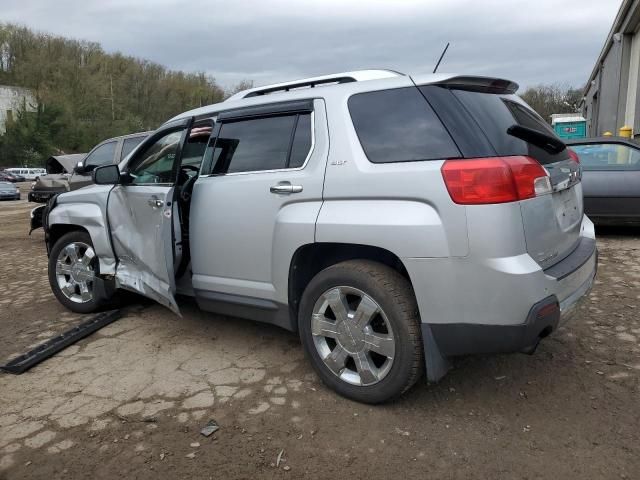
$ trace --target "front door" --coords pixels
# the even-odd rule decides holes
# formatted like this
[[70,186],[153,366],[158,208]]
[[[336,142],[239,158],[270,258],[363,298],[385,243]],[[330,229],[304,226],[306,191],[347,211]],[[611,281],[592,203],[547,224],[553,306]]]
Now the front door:
[[190,119],[166,127],[152,135],[123,168],[124,184],[115,186],[109,197],[107,210],[113,248],[117,259],[116,280],[118,287],[133,291],[159,302],[178,313],[178,309],[174,297],[175,288],[174,265],[174,219],[178,206],[174,204],[174,193],[181,153]]
[[328,146],[324,105],[321,100],[274,104],[272,112],[267,105],[219,114],[213,137],[214,149],[204,162],[200,176],[195,184],[191,206],[190,240],[194,291],[199,304],[207,310],[224,311],[224,305],[230,303],[245,307],[245,316],[252,318],[248,311],[257,309],[260,320],[276,323],[287,316],[287,282],[291,257],[299,246],[314,242],[315,222],[322,203],[322,193]]

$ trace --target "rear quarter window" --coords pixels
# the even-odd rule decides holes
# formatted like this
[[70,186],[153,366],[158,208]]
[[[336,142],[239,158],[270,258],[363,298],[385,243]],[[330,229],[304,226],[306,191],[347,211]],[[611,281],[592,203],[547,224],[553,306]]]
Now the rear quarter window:
[[390,163],[455,158],[460,157],[460,152],[440,120],[417,88],[413,87],[355,94],[348,99],[348,106],[353,124],[365,154],[372,163]]
[[[482,132],[489,143],[494,155],[502,156],[523,155],[531,156],[543,164],[550,164],[569,158],[566,150],[556,154],[551,154],[540,148],[508,134],[507,130],[514,125],[518,125],[539,131],[547,135],[556,137],[555,133],[549,124],[547,123],[521,99],[515,95],[500,94],[454,89],[449,90],[438,86],[424,86],[420,88],[430,102],[432,98],[438,101],[439,114],[444,109],[455,109],[460,113],[465,112],[472,122],[467,121],[466,128],[461,129],[456,125],[451,125],[447,122],[460,122],[451,115],[442,114],[448,129],[454,133],[454,138],[459,145],[469,138],[470,128]],[[478,140],[468,145],[465,151],[465,157],[485,157],[488,152],[485,144]],[[444,102],[442,97],[448,97],[450,101]]]
[[125,138],[123,142],[121,154],[121,161],[128,156],[133,150],[136,147],[147,137],[145,136],[135,137]]

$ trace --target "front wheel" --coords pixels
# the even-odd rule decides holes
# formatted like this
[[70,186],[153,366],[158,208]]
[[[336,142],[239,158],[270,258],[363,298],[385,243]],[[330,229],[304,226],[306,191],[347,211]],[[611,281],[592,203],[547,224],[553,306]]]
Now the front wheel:
[[58,301],[70,310],[79,313],[92,313],[103,309],[109,306],[107,300],[102,298],[97,298],[94,287],[94,281],[99,271],[98,259],[94,250],[89,234],[82,231],[73,231],[62,236],[54,245],[50,253],[48,268],[48,275],[51,288]]
[[317,373],[325,383],[341,395],[361,402],[374,404],[392,400],[406,391],[417,381],[423,370],[423,353],[417,304],[410,283],[396,271],[385,265],[366,260],[351,260],[334,265],[322,271],[311,280],[302,297],[299,314],[299,331],[305,351]]

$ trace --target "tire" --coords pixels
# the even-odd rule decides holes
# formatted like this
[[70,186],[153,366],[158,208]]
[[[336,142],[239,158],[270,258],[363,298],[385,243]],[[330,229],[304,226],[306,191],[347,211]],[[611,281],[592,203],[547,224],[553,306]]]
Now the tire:
[[[307,286],[302,296],[298,319],[299,332],[306,355],[323,382],[342,396],[364,403],[377,404],[395,399],[411,388],[422,375],[424,367],[420,322],[417,305],[411,284],[400,273],[385,265],[367,260],[350,260],[328,267],[316,275]],[[336,310],[345,309],[341,314],[334,313],[330,305],[336,305]]]
[[[64,235],[56,241],[50,253],[48,267],[48,277],[51,288],[58,301],[68,309],[74,312],[83,314],[97,312],[109,308],[113,308],[116,302],[114,298],[105,299],[96,297],[93,290],[93,282],[89,280],[91,272],[94,276],[99,274],[99,267],[98,258],[95,254],[90,236],[86,231],[73,231]],[[90,248],[93,253],[91,260],[84,260],[88,264],[84,269],[79,265],[77,271],[73,271],[75,264],[67,254],[67,247],[72,247],[76,252],[76,256],[87,259],[92,256],[87,253]],[[86,286],[90,296],[81,290],[82,281]],[[63,289],[62,284],[68,284],[67,294]],[[66,265],[59,267],[58,262],[61,258],[65,259],[60,261]],[[70,294],[71,286],[75,292]]]

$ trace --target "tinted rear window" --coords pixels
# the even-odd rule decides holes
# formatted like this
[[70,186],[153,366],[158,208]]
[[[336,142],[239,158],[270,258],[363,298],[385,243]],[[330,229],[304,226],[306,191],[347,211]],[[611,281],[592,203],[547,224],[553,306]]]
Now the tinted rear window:
[[363,149],[369,160],[374,163],[386,163],[455,158],[460,156],[459,150],[434,112],[416,87],[409,87],[397,89],[362,93],[351,96],[348,105],[352,120]]
[[123,159],[138,145],[147,137],[141,136],[137,137],[128,138],[124,139],[122,149],[121,155],[121,159]]
[[[539,131],[550,136],[557,137],[551,126],[516,95],[504,95],[453,89],[449,90],[443,87],[431,86],[419,87],[428,100],[438,108],[438,112],[459,145],[466,144],[463,150],[465,157],[483,157],[489,154],[486,143],[477,138],[470,142],[470,127],[483,133],[493,150],[491,154],[503,156],[518,155],[530,155],[543,164],[552,163],[569,158],[566,150],[558,154],[550,154],[540,148],[507,134],[507,129],[513,125],[519,125]],[[471,122],[466,121],[464,128],[459,128],[461,111],[471,118]],[[454,110],[458,115],[453,115]]]

